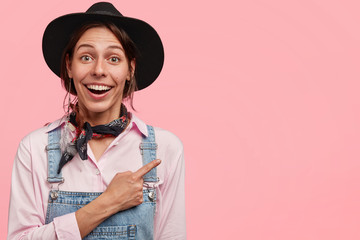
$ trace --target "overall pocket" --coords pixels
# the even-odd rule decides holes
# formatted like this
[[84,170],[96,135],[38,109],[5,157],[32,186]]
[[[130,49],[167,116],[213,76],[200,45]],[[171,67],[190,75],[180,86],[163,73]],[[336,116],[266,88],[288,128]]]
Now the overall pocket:
[[136,225],[128,225],[124,226],[105,226],[103,227],[99,226],[93,230],[90,234],[85,237],[84,240],[116,240],[135,240],[136,238],[136,234],[137,230]]

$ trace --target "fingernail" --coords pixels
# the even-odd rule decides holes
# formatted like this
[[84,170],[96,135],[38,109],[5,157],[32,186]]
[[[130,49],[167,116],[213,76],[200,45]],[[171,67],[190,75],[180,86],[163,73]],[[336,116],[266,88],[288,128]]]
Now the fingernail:
[[162,162],[160,161],[162,160],[158,159],[157,158],[156,163],[160,163],[159,164]]

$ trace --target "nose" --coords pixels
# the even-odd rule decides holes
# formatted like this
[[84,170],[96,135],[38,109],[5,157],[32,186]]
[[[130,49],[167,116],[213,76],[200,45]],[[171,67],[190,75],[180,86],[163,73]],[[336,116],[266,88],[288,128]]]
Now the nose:
[[92,75],[96,77],[105,76],[106,76],[106,68],[105,61],[99,58],[99,59],[96,60],[93,67],[92,71]]

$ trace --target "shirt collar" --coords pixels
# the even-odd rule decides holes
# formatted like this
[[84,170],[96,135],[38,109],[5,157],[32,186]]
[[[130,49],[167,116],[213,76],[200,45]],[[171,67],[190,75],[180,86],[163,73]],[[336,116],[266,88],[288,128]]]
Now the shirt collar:
[[134,128],[134,127],[138,129],[143,135],[147,137],[148,135],[147,125],[141,120],[132,113],[129,114],[131,114],[131,118],[132,128]]
[[67,117],[64,115],[63,117],[55,121],[50,123],[47,125],[47,129],[46,131],[47,133],[55,129],[56,128],[60,127],[67,122]]

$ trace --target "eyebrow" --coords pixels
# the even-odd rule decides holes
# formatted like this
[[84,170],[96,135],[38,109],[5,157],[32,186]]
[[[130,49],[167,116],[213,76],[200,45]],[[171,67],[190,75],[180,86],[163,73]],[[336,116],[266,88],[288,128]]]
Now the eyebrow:
[[118,49],[124,52],[123,48],[120,46],[114,45],[112,45],[107,48],[109,49]]
[[[124,52],[123,48],[121,46],[115,45],[111,45],[106,48],[108,49],[118,49],[122,51],[123,52]],[[95,47],[89,44],[81,44],[81,46],[80,44],[76,50],[77,51],[82,47],[88,47],[93,48]]]

